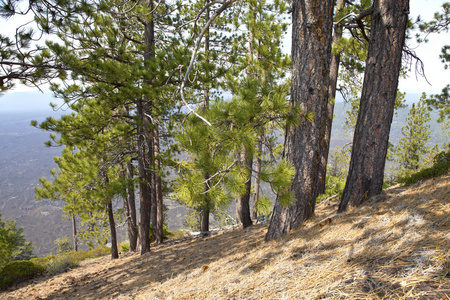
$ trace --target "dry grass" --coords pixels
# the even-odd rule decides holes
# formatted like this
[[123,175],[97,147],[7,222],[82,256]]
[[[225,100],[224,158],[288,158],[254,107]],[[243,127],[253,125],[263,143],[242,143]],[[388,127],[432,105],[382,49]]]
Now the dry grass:
[[142,256],[134,255],[125,257],[117,261],[95,261],[81,268],[50,278],[44,278],[37,282],[0,294],[0,298],[13,299],[27,299],[32,296],[42,299],[158,299],[419,299],[450,299],[450,174],[410,188],[396,188],[388,190],[381,196],[375,197],[362,207],[336,216],[337,199],[318,205],[315,217],[283,239],[267,243],[263,242],[267,227],[255,226],[247,230],[233,230],[202,239],[194,239],[181,243],[174,243],[155,247],[152,253]]

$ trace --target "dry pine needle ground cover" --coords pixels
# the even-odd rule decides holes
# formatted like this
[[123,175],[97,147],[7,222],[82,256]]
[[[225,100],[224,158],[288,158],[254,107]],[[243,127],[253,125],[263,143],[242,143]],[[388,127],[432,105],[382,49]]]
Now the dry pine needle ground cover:
[[43,277],[20,285],[0,294],[0,299],[337,299],[450,299],[450,174],[409,188],[397,187],[386,190],[383,195],[373,198],[363,206],[340,215],[336,214],[338,200],[328,201],[318,205],[315,217],[297,230],[280,240],[267,243],[263,241],[267,228],[257,225],[247,230],[238,229],[221,232],[206,238],[191,239],[181,242],[168,241],[144,256],[125,254],[118,260],[112,261],[107,257],[85,262],[81,267],[52,277]]

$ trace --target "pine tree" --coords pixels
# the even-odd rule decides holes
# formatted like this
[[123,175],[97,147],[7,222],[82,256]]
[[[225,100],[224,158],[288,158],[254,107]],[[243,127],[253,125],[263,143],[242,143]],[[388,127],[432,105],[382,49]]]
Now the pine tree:
[[16,228],[17,223],[15,220],[9,219],[4,223],[1,219],[1,214],[0,217],[0,270],[6,265],[14,260],[28,259],[32,257],[33,244],[25,239],[23,235],[23,227]]
[[[232,99],[224,101],[218,98],[210,98],[208,109],[198,109],[199,113],[208,120],[214,120],[213,126],[208,126],[196,116],[189,115],[183,125],[183,129],[177,137],[183,150],[190,154],[190,159],[180,163],[179,168],[180,177],[175,189],[178,198],[189,206],[199,210],[206,205],[214,209],[228,204],[231,200],[230,195],[238,199],[239,219],[248,227],[251,223],[249,202],[252,158],[257,146],[257,137],[263,128],[287,116],[294,120],[298,119],[297,109],[290,112],[286,96],[288,86],[287,82],[279,83],[290,60],[280,53],[280,38],[286,26],[282,24],[276,14],[269,12],[270,8],[285,11],[286,7],[282,1],[276,6],[270,5],[263,1],[249,1],[249,5],[257,8],[252,10],[245,7],[237,7],[232,16],[234,21],[231,25],[241,29],[245,34],[233,36],[231,65],[225,79],[226,87],[233,95]],[[274,166],[268,166],[264,180],[274,182],[273,174]],[[289,168],[289,164],[281,164],[282,168]]]
[[416,104],[412,104],[412,106],[408,113],[406,120],[406,124],[402,129],[402,137],[399,141],[399,145],[395,148],[396,160],[404,170],[400,170],[402,175],[406,175],[418,170],[424,166],[423,161],[424,156],[430,152],[431,146],[427,145],[430,139],[431,132],[429,123],[431,119],[429,109],[425,106],[426,94],[422,94],[421,100]]

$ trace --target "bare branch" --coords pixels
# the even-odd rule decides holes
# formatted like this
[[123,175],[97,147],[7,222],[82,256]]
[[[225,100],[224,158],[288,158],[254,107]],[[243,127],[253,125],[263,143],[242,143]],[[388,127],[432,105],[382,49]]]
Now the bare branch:
[[197,40],[194,50],[192,54],[190,63],[186,72],[182,83],[179,90],[181,95],[182,101],[189,111],[199,118],[209,126],[211,126],[211,123],[201,116],[194,111],[187,102],[184,96],[184,90],[187,82],[189,78],[190,73],[196,60],[198,50],[202,41],[202,39],[208,29],[213,21],[217,17],[224,11],[232,4],[239,0],[232,0],[223,2],[222,6],[216,10],[214,14],[208,21],[202,30]]

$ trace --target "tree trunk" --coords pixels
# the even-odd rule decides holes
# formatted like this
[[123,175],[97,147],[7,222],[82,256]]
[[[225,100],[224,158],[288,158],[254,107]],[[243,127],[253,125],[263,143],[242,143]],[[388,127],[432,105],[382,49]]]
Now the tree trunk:
[[262,140],[262,136],[261,134],[258,138],[258,148],[256,161],[255,170],[255,177],[254,190],[255,188],[253,205],[252,216],[253,220],[256,220],[258,216],[257,211],[257,207],[259,202],[260,196],[259,198],[260,183],[260,179],[259,174],[261,170],[262,162],[261,158],[262,152],[262,147],[263,145]]
[[210,201],[207,195],[206,194],[205,200],[205,204],[200,213],[200,229],[201,233],[205,233],[209,232],[209,226],[210,206]]
[[[150,251],[150,233],[151,215],[152,201],[154,193],[151,188],[153,179],[149,170],[153,159],[152,137],[150,133],[150,124],[148,116],[152,115],[150,103],[143,103],[143,99],[138,99],[138,115],[141,121],[140,127],[140,131],[138,131],[138,149],[140,158],[139,171],[141,177],[140,219],[139,222],[139,233],[140,253],[143,254]],[[146,46],[146,50],[143,56],[145,60],[151,60],[154,56],[154,48],[155,44],[154,29],[154,24],[152,19],[145,24],[144,41]],[[153,0],[147,0],[147,4],[153,12]]]
[[118,253],[117,238],[115,224],[113,210],[112,205],[112,201],[113,200],[109,199],[107,204],[107,208],[109,221],[111,237],[111,258],[114,259],[120,258],[119,257]]
[[[325,191],[327,169],[327,165],[330,146],[332,125],[334,108],[338,77],[339,73],[340,53],[334,53],[331,57],[329,90],[329,94],[324,123],[325,127],[323,131],[325,135],[323,138],[323,144],[321,148],[318,183],[319,194],[323,194]],[[338,24],[335,24],[332,42],[332,45],[337,44],[342,36],[342,25]],[[335,10],[336,12],[345,6],[345,0],[337,0]]]
[[156,244],[159,244],[163,242],[163,216],[164,218],[163,205],[162,182],[161,177],[158,172],[161,168],[161,162],[159,157],[160,153],[159,130],[156,128],[153,132],[153,151],[154,163],[156,172],[153,173],[154,179],[154,207],[152,215],[153,234]]
[[333,10],[333,1],[293,0],[292,58],[292,76],[291,99],[292,105],[302,107],[305,113],[314,113],[312,121],[302,120],[297,127],[290,126],[286,128],[286,133],[284,151],[284,158],[295,166],[295,174],[290,188],[294,194],[295,202],[289,206],[282,205],[277,198],[274,208],[272,219],[266,237],[266,241],[278,238],[297,227],[314,213],[315,205],[315,200],[319,193],[318,182],[318,171],[320,163],[321,148],[323,144],[325,126],[324,124],[328,99],[329,75],[331,56],[331,45]]
[[356,206],[373,196],[379,194],[382,190],[385,162],[387,152],[390,129],[393,115],[399,75],[402,59],[402,53],[409,10],[409,0],[375,0],[373,6],[371,32],[364,80],[361,98],[361,102],[354,135],[352,153],[348,177],[339,208],[339,212],[346,210],[348,204]]
[[139,224],[139,250],[142,255],[150,251],[150,220],[151,200],[150,181],[148,177],[146,169],[147,169],[146,151],[145,132],[143,128],[145,126],[143,119],[145,118],[143,110],[142,100],[137,100],[137,112],[141,120],[137,125],[138,143],[138,168],[140,183],[140,201]]
[[74,251],[78,251],[78,245],[77,234],[76,223],[76,219],[75,215],[72,215],[72,221],[73,237],[73,249]]
[[[208,179],[209,175],[207,171],[204,176],[206,181],[204,185],[205,194],[204,199],[204,204],[200,211],[199,218],[200,232],[205,233],[209,232],[209,221],[211,206],[211,201],[209,195],[209,191],[210,187]],[[204,98],[203,109],[208,111],[209,107],[210,98],[209,79],[209,71],[205,69],[205,73],[206,82],[204,82]],[[205,46],[206,62],[209,63],[210,61],[210,31],[208,26],[205,35]],[[210,10],[209,6],[206,10],[206,19],[209,20],[210,16]],[[210,0],[205,0],[206,4],[208,4]]]
[[236,200],[236,220],[238,224],[242,224],[244,228],[248,227],[252,225],[252,221],[250,215],[250,207],[251,185],[251,180],[252,164],[253,160],[251,156],[243,144],[240,156],[241,164],[241,168],[249,169],[249,175],[247,180],[245,183],[246,187],[246,191],[244,195],[239,195]]
[[130,251],[135,252],[137,247],[137,226],[136,213],[135,194],[134,183],[132,182],[133,176],[133,166],[131,162],[126,162],[126,177],[130,181],[128,185],[127,192],[126,196],[124,197],[125,203],[124,203],[127,222],[128,237],[130,245],[129,247]]

